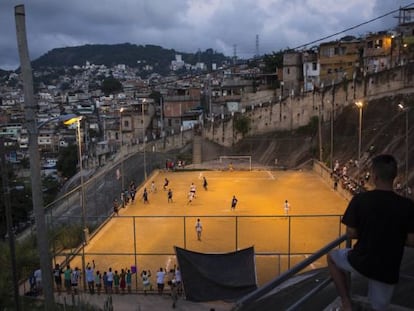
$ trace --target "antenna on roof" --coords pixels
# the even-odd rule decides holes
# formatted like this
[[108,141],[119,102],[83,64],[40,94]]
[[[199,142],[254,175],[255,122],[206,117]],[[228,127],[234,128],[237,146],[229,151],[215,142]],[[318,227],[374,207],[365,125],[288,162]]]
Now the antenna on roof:
[[256,43],[255,58],[258,58],[260,56],[259,51],[259,36],[260,35],[256,34]]

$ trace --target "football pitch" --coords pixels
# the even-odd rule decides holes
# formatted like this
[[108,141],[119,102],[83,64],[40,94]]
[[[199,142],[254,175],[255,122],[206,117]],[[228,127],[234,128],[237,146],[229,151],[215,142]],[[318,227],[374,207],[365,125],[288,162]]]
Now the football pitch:
[[[256,268],[258,284],[262,285],[339,236],[344,228],[340,224],[340,218],[348,202],[312,171],[263,171],[197,171],[155,172],[137,191],[135,201],[119,211],[119,216],[112,217],[78,254],[70,262],[71,267],[82,267],[82,257],[87,262],[95,261],[96,265],[95,271],[107,271],[110,266],[114,270],[137,268],[138,274],[143,270],[151,270],[153,285],[155,282],[155,272],[161,267],[169,270],[177,264],[174,252],[174,246],[185,248],[192,251],[204,253],[226,253],[253,246],[256,254]],[[173,203],[168,203],[167,191],[162,188],[166,177],[169,181],[168,189],[173,191]],[[196,237],[195,223],[200,218],[203,228],[200,242]],[[189,204],[188,195],[192,182],[196,187],[196,196]],[[141,197],[145,187],[148,192],[149,203],[145,205]],[[310,267],[310,269],[326,266],[324,258]],[[238,200],[236,208],[232,211],[230,203],[234,194]],[[139,276],[133,280],[133,285],[140,289],[141,283]],[[288,215],[285,214],[284,205],[286,199],[290,205]],[[208,190],[203,189],[203,176],[208,180]],[[151,181],[156,185],[157,191],[151,192]]]

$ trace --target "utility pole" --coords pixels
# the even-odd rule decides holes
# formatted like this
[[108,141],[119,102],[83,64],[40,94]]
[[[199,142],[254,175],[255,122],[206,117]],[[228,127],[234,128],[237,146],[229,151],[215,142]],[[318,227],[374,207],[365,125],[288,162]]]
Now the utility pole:
[[44,204],[42,195],[41,182],[40,156],[38,148],[38,129],[36,119],[36,111],[37,107],[35,103],[34,96],[32,70],[29,55],[26,35],[25,12],[24,5],[16,5],[15,10],[16,33],[24,91],[25,113],[26,126],[29,136],[29,150],[30,168],[32,192],[32,200],[36,226],[36,232],[41,272],[42,270],[42,282],[45,306],[45,311],[50,311],[55,310],[55,303],[53,289],[54,287],[52,279],[52,269],[47,231],[45,220]]
[[330,165],[331,173],[333,170],[333,163],[334,143],[334,128],[335,108],[335,82],[333,79],[332,84],[332,99],[330,127],[330,134],[331,138],[330,147]]

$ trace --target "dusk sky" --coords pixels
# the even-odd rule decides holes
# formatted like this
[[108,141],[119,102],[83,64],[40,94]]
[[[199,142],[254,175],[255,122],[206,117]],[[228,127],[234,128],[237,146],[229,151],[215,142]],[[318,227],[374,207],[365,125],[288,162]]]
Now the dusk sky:
[[[414,1],[398,0],[115,0],[30,0],[24,1],[0,0],[0,69],[15,70],[19,64],[15,30],[14,5],[25,4],[28,43],[31,59],[35,59],[54,48],[92,44],[114,44],[127,42],[140,45],[152,44],[179,51],[192,53],[210,48],[229,56],[233,56],[233,48],[236,44],[237,57],[242,58],[250,58],[256,54],[256,35],[259,35],[259,55],[287,48],[293,48],[364,22],[406,5],[410,5]],[[363,35],[370,31],[387,30],[397,25],[396,13],[387,17],[331,39],[336,39],[346,35]]]

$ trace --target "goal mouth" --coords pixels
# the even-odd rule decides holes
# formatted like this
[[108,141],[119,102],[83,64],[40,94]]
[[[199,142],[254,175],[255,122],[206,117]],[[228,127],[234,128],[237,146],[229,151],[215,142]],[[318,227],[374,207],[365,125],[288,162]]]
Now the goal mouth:
[[235,170],[240,170],[251,171],[252,169],[252,163],[251,156],[249,155],[243,155],[241,156],[220,156],[219,158],[219,162],[222,167],[222,170],[226,170],[230,171]]

